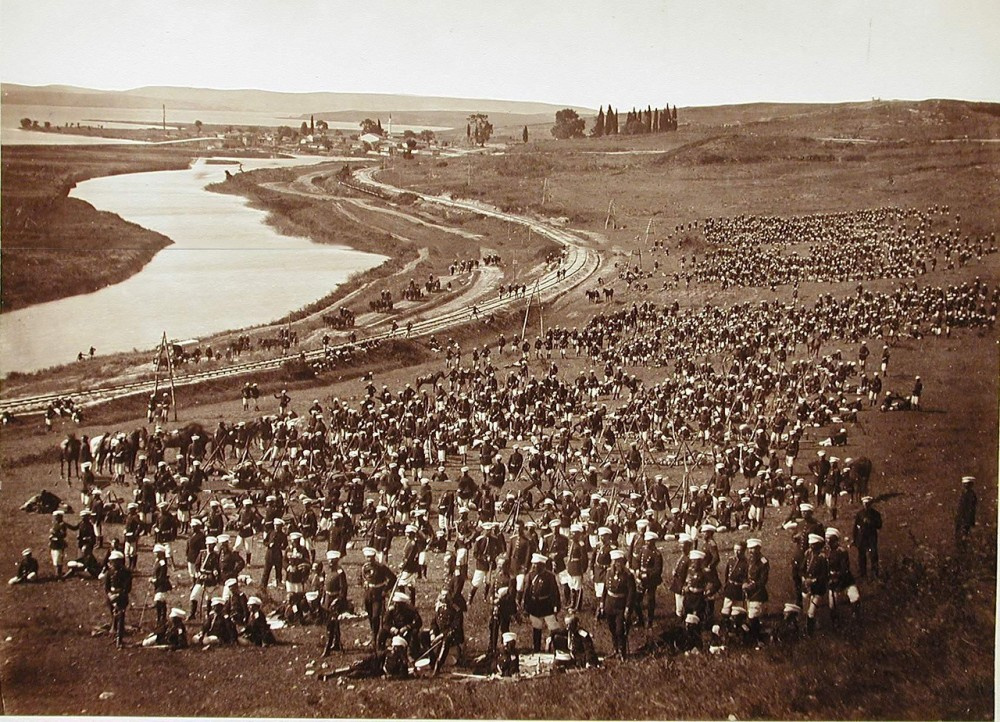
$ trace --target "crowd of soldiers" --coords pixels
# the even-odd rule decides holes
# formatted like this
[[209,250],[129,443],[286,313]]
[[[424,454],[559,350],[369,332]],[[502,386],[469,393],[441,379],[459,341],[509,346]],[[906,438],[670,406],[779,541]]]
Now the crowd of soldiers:
[[[566,666],[594,666],[599,658],[581,617],[589,612],[607,625],[615,657],[628,657],[630,629],[654,627],[660,595],[674,602],[661,641],[675,652],[794,639],[804,616],[806,633],[814,632],[819,608],[828,607],[830,623],[839,625],[844,604],[858,617],[861,597],[856,578],[879,574],[878,537],[882,522],[869,487],[873,464],[863,456],[837,457],[870,400],[873,379],[888,384],[889,345],[901,336],[951,334],[955,328],[994,326],[999,292],[977,280],[952,287],[905,285],[890,293],[858,292],[845,298],[822,295],[812,305],[765,303],[691,309],[647,303],[596,316],[582,329],[551,328],[542,337],[499,342],[464,365],[462,347],[450,340],[445,367],[430,381],[394,391],[366,379],[360,403],[316,401],[299,416],[285,391],[275,395],[278,411],[243,427],[240,443],[212,450],[207,437],[183,446],[172,461],[154,431],[136,468],[123,522],[102,562],[94,554],[105,542],[108,495],[84,469],[79,523],[71,526],[57,509],[48,540],[56,575],[102,577],[116,643],[123,644],[127,609],[142,547],[148,541],[154,560],[149,582],[156,618],[148,646],[273,644],[272,623],[326,625],[325,655],[344,650],[340,624],[363,608],[370,630],[365,659],[341,670],[347,676],[406,676],[419,669],[438,670],[451,653],[466,659],[465,616],[477,597],[490,606],[485,669],[500,674],[515,674],[519,649],[550,650]],[[789,531],[795,594],[766,630],[770,572],[761,532]],[[956,536],[967,536],[975,517],[974,495],[964,494]],[[574,376],[559,373],[559,363],[573,355],[593,367]],[[38,577],[37,563],[26,549],[16,581]],[[868,339],[885,341],[879,370],[869,367]],[[68,531],[77,531],[78,558],[65,563]],[[420,614],[417,592],[431,589],[434,607]],[[513,626],[521,620],[530,628],[530,642],[520,643]],[[837,528],[841,505],[851,505],[850,528]],[[344,563],[359,564],[356,595]],[[859,346],[857,354],[822,350],[837,344]],[[188,587],[174,587],[180,557]],[[201,628],[189,640],[184,622],[197,619]],[[432,554],[445,573],[432,581]],[[732,555],[721,552],[724,537],[732,537]],[[211,490],[216,472],[230,485]],[[274,601],[269,590],[284,584],[284,596]],[[660,380],[649,384],[641,378],[653,368]],[[846,539],[857,553],[853,574]]]
[[720,283],[722,287],[739,286],[771,287],[807,281],[861,281],[882,278],[913,278],[936,270],[939,263],[949,270],[997,251],[995,235],[975,237],[962,233],[959,216],[954,216],[954,225],[942,230],[941,225],[948,223],[948,206],[939,206],[924,211],[891,207],[793,217],[742,215],[729,218],[707,219],[703,225],[705,240],[714,246],[701,262],[693,266],[692,279]]

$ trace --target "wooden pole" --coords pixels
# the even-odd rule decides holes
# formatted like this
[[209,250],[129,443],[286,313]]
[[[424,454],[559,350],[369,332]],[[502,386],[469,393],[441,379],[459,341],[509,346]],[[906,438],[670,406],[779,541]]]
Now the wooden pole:
[[539,311],[540,337],[544,336],[543,311],[539,288],[538,287],[539,282],[540,281],[536,280],[535,291],[538,295],[537,303]]
[[522,344],[525,338],[526,327],[530,310],[531,302],[534,293],[528,294],[527,304],[526,308],[524,321],[522,327],[521,340]]
[[[178,419],[175,392],[174,373],[172,361],[171,349],[167,348],[167,354],[168,368],[171,396],[171,405],[173,409],[175,423]],[[166,346],[167,343],[166,334],[164,331],[163,341]]]

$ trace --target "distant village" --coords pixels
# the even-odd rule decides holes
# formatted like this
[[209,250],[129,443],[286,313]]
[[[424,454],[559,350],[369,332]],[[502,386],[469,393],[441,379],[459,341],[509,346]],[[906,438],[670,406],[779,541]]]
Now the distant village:
[[[331,129],[327,121],[312,117],[297,128],[289,126],[267,127],[238,127],[234,125],[206,125],[197,120],[191,125],[169,124],[165,121],[162,128],[136,123],[136,128],[108,127],[97,121],[58,125],[26,118],[20,120],[21,129],[32,131],[129,139],[155,143],[177,143],[200,142],[206,150],[237,150],[280,153],[409,155],[416,151],[448,146],[450,142],[437,139],[433,130],[394,129],[390,120],[384,129],[380,119],[366,119],[359,123],[357,131],[338,128]],[[106,121],[117,126],[123,121]]]

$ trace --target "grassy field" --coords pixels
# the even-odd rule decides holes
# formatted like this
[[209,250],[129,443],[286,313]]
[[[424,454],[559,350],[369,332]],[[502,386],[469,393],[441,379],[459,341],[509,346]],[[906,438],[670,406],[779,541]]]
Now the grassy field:
[[[821,611],[818,635],[797,644],[745,651],[609,663],[604,669],[516,683],[479,681],[454,677],[399,683],[360,681],[343,686],[307,673],[321,668],[322,628],[296,627],[278,632],[285,644],[265,651],[244,649],[168,653],[132,648],[117,653],[106,638],[90,634],[105,618],[96,583],[78,581],[0,588],[0,676],[6,713],[347,717],[690,719],[994,719],[998,435],[998,333],[957,330],[951,338],[898,339],[886,388],[906,392],[917,373],[925,379],[924,412],[865,412],[843,455],[868,455],[874,462],[873,490],[886,523],[881,538],[883,578],[862,583],[863,619],[834,632]],[[499,156],[447,162],[423,159],[400,165],[384,179],[431,191],[446,190],[549,216],[565,216],[602,245],[605,281],[617,288],[615,303],[591,308],[577,291],[545,308],[545,323],[582,327],[596,311],[620,310],[642,300],[698,305],[791,298],[789,288],[720,290],[711,284],[628,292],[611,267],[645,245],[644,230],[655,212],[653,239],[668,239],[677,223],[736,213],[791,214],[893,205],[922,208],[942,202],[961,215],[964,232],[982,234],[998,229],[999,156],[993,145],[930,143],[925,127],[914,141],[844,146],[815,138],[837,135],[861,114],[870,128],[890,131],[917,106],[892,106],[888,117],[850,105],[829,108],[827,118],[796,108],[722,109],[674,133],[655,138],[530,143]],[[45,434],[38,423],[6,427],[1,434],[0,566],[11,570],[24,545],[38,549],[44,573],[51,572],[43,551],[48,519],[19,512],[17,506],[43,486],[79,503],[58,477],[54,451],[61,434]],[[442,362],[419,340],[389,352],[374,365],[375,383],[397,388]],[[768,511],[762,537],[771,566],[771,610],[791,599],[790,533],[779,529],[779,512]],[[182,422],[245,418],[231,381],[194,395],[182,391]],[[290,386],[295,410],[304,411],[313,398],[359,400],[362,387],[357,370]],[[970,552],[958,556],[951,531],[962,475],[978,477],[979,522]],[[133,401],[97,409],[78,435],[141,425],[141,407]],[[918,282],[948,285],[980,277],[993,285],[1000,281],[997,255],[952,271],[938,270]],[[702,249],[700,238],[670,237],[671,254],[655,256],[666,274],[679,268],[679,255]],[[472,651],[484,649],[487,608],[477,599],[465,622]],[[361,656],[356,641],[368,636],[364,620],[345,625],[346,654],[328,661],[334,667]],[[431,554],[430,580],[418,586],[421,611],[429,609],[441,576],[441,557]],[[852,294],[853,284],[803,283],[799,297],[807,304],[823,293]],[[610,650],[608,631],[593,618],[593,593],[588,590],[582,624],[596,634],[599,651]],[[463,328],[463,347],[491,341],[501,326]],[[278,214],[303,225],[327,210],[302,206]],[[265,413],[283,379],[261,378]],[[585,359],[569,359],[558,366],[569,377],[590,367]],[[615,199],[620,229],[604,229],[608,199]],[[173,604],[185,597],[186,575],[174,574]],[[672,612],[672,600],[661,587],[658,606],[661,620]],[[818,430],[806,436],[800,463],[814,453]],[[888,279],[865,284],[876,291],[894,290],[901,281]],[[847,531],[855,508],[845,504],[836,525]],[[634,369],[648,383],[663,377],[660,369]],[[656,154],[596,155],[594,151],[659,150]],[[960,123],[950,116],[934,132],[955,133]],[[673,544],[662,544],[668,569],[677,557]],[[345,566],[356,583],[357,553],[351,553]],[[682,469],[662,469],[672,485],[680,481]],[[514,313],[497,324],[521,330]],[[636,630],[631,648],[642,647],[646,633]],[[146,552],[140,560],[140,583],[150,564]],[[745,533],[722,535],[720,549]],[[823,351],[853,348],[833,341]],[[255,558],[252,574],[259,581],[261,561]],[[710,470],[701,467],[692,477],[699,482]],[[970,129],[985,131],[977,114]],[[519,626],[522,646],[531,635]]]

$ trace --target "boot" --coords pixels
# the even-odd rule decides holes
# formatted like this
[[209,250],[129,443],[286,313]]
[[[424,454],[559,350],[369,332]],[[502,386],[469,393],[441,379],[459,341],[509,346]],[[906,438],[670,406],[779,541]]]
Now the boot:
[[477,593],[478,589],[477,587],[473,587],[471,590],[468,602],[468,606],[472,607],[471,606],[473,601]]
[[62,565],[60,564],[61,565],[56,565],[56,576],[60,579],[64,578],[63,577]]
[[190,603],[191,612],[190,613],[190,617],[192,620],[196,618],[198,614],[198,600],[191,600]]
[[856,602],[851,605],[854,620],[858,622],[861,618],[861,607],[860,602]]
[[536,653],[541,652],[542,630],[532,629],[532,635],[533,651]]
[[807,635],[811,636],[815,633],[815,618],[811,617],[807,619]]

